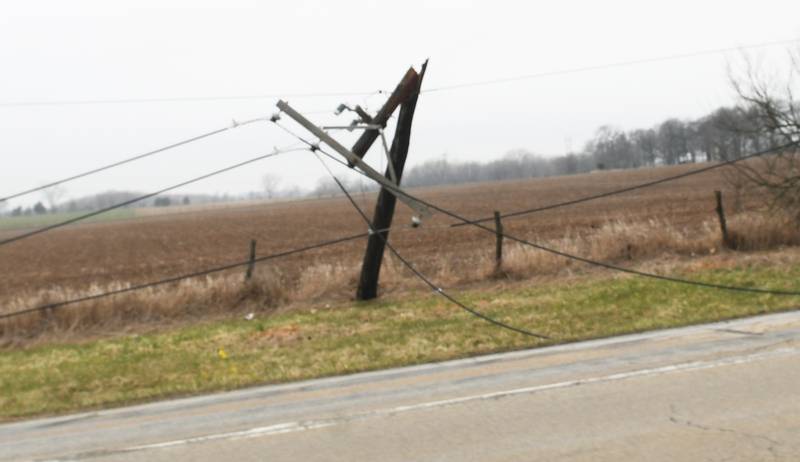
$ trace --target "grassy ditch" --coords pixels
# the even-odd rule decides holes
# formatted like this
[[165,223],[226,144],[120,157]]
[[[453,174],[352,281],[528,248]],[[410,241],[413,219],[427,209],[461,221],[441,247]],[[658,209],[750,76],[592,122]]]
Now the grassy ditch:
[[[500,320],[553,337],[553,341],[538,340],[497,328],[465,313],[435,295],[345,305],[274,315],[249,321],[242,319],[179,328],[172,331],[99,340],[78,344],[55,344],[0,352],[0,420],[121,405],[167,397],[238,388],[251,385],[282,382],[512,350],[791,309],[798,305],[798,298],[720,291],[625,276],[612,278],[575,280],[534,287],[461,292],[455,294],[468,304]],[[683,273],[694,279],[726,284],[781,289],[795,288],[800,275],[800,264],[777,265],[761,263]]]

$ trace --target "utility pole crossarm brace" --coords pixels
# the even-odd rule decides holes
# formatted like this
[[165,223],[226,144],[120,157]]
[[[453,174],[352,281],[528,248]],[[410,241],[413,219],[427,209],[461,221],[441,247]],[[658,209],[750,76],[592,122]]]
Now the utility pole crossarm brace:
[[[407,71],[390,96],[383,106],[378,112],[368,123],[374,125],[385,127],[391,116],[397,108],[413,94],[418,91],[419,77],[418,73],[411,67]],[[355,143],[350,151],[360,158],[363,158],[370,147],[379,135],[379,130],[375,129],[365,131]]]
[[399,186],[371,167],[367,164],[358,156],[349,150],[317,126],[291,107],[287,102],[281,100],[276,104],[279,109],[302,126],[320,140],[329,146],[335,151],[346,159],[349,165],[358,167],[362,172],[381,185],[403,202],[422,216],[429,216],[430,212],[427,207],[404,193]]

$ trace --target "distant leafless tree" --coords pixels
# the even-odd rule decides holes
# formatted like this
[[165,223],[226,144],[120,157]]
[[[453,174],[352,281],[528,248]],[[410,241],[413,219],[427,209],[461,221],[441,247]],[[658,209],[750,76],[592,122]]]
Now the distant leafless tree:
[[41,201],[39,201],[34,205],[33,210],[34,213],[39,215],[47,213],[47,208],[43,205]]
[[610,126],[606,125],[600,127],[597,131],[593,140],[589,142],[586,149],[592,152],[598,165],[602,165],[606,168],[610,168],[614,169],[639,167],[642,163],[642,159],[636,155],[637,151],[626,133]]
[[267,198],[272,199],[276,195],[281,179],[278,175],[271,173],[267,173],[262,176],[261,181],[262,187]]
[[55,185],[45,189],[41,191],[44,197],[50,211],[55,212],[61,200],[67,192],[65,187],[61,185]]
[[329,177],[320,177],[317,181],[316,185],[312,193],[315,197],[320,198],[327,197],[331,197],[335,196],[341,192],[336,182]]
[[690,155],[694,161],[694,155],[690,147],[691,137],[691,132],[686,122],[674,118],[667,120],[660,125],[658,131],[658,137],[659,149],[663,156],[664,163],[671,165],[683,162],[685,156]]
[[172,201],[169,197],[165,196],[159,196],[161,197],[156,197],[153,203],[155,207],[167,207],[171,205],[172,205]]
[[744,72],[738,76],[731,74],[731,82],[741,100],[740,113],[747,114],[742,119],[745,123],[733,129],[750,141],[752,151],[791,145],[770,155],[762,156],[750,162],[742,162],[735,164],[735,180],[766,192],[772,209],[786,211],[800,221],[800,153],[797,148],[800,143],[800,104],[793,96],[798,85],[797,76],[800,71],[800,62],[796,53],[791,56],[790,69],[787,79],[779,82],[774,78],[764,77],[748,58],[744,58]]
[[630,133],[629,138],[632,144],[635,155],[645,165],[655,165],[657,159],[659,154],[658,147],[658,136],[655,129],[638,129]]

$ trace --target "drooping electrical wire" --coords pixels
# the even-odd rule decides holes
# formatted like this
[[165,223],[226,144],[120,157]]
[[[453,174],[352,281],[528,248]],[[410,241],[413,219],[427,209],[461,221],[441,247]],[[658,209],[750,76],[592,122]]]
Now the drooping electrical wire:
[[[502,236],[510,240],[568,259],[616,271],[663,281],[723,290],[786,296],[800,296],[800,291],[778,290],[736,286],[704,282],[669,276],[665,276],[627,268],[574,255],[520,238],[503,232]],[[479,228],[493,235],[497,235],[497,231],[480,223],[475,223],[453,212],[426,201],[395,186],[384,185],[389,191],[396,195],[401,194],[443,214],[462,222]],[[317,148],[318,151],[330,158],[336,158],[322,148]],[[353,169],[362,175],[367,176],[358,169]]]
[[355,201],[349,192],[316,151],[317,150],[311,150],[360,216],[365,222],[369,228],[369,235],[377,234],[384,244],[401,262],[404,266],[408,269],[419,279],[436,293],[470,314],[486,321],[496,326],[528,336],[538,338],[544,340],[552,340],[548,336],[517,327],[511,325],[493,318],[470,307],[449,294],[442,288],[434,283],[426,276],[417,269],[412,263],[402,256],[388,240],[383,233],[372,229],[371,222],[364,212]]

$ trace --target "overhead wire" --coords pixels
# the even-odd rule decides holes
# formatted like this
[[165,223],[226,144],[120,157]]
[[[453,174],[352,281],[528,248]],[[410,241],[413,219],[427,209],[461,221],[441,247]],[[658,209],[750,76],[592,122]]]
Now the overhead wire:
[[501,84],[547,77],[571,74],[615,68],[632,66],[657,62],[670,61],[715,54],[784,45],[800,42],[800,38],[765,42],[738,46],[703,50],[692,52],[645,58],[595,65],[584,66],[501,78],[447,85],[424,89],[419,93],[432,93],[467,88]]
[[426,276],[417,269],[412,263],[402,256],[388,240],[383,232],[379,232],[372,229],[372,225],[369,219],[364,212],[338,178],[327,165],[321,157],[317,154],[316,150],[312,150],[313,153],[324,167],[351,204],[368,226],[370,235],[377,234],[383,243],[401,263],[415,275],[419,279],[435,292],[468,313],[475,316],[496,326],[528,336],[546,340],[552,340],[548,336],[517,327],[491,317],[472,308],[449,294],[441,287],[435,284]]
[[[800,296],[800,291],[778,290],[755,288],[712,283],[656,274],[623,267],[578,256],[523,239],[504,232],[501,233],[504,238],[568,259],[616,271],[663,281],[723,290],[786,296]],[[432,209],[466,224],[469,224],[497,236],[497,231],[480,223],[475,223],[466,218],[407,192],[396,186],[382,185],[395,195],[403,195]],[[330,158],[336,158],[321,148],[317,147],[318,151]],[[356,168],[352,168],[361,175],[368,176]],[[349,167],[346,163],[336,160]]]
[[35,192],[43,190],[107,170],[142,159],[182,146],[246,125],[269,120],[266,116],[241,122],[235,122],[228,126],[214,130],[168,145],[140,154],[96,168],[67,177],[36,187],[14,193],[0,198],[0,202],[6,201],[26,195]]
[[[643,272],[604,263],[576,256],[540,245],[508,234],[503,232],[504,237],[522,244],[534,247],[541,250],[559,255],[565,258],[574,259],[592,265],[597,265],[610,269],[641,276],[659,279],[672,282],[695,285],[711,288],[778,295],[800,295],[800,292],[763,289],[723,285],[683,279]],[[82,302],[147,288],[196,277],[206,275],[249,264],[250,260],[199,271],[115,290],[64,301],[47,304],[14,312],[0,314],[0,320],[36,311],[57,308]],[[386,229],[372,231],[340,238],[287,251],[256,258],[256,262],[295,254],[368,236],[372,233],[382,234]],[[468,220],[456,214],[414,196],[408,195],[435,210],[463,222]],[[452,298],[447,294],[439,291],[437,286],[425,278],[425,283],[452,302],[458,304],[458,300]],[[400,254],[396,256],[419,277],[424,276],[416,270],[411,263],[404,259]],[[334,156],[319,148],[318,152],[343,165],[349,167],[346,162],[342,162]],[[496,230],[489,228],[478,223],[470,223],[490,233],[496,234]],[[459,306],[477,316],[482,314],[466,306]],[[386,246],[395,253],[395,249],[387,241]],[[344,192],[352,203],[353,201],[345,189]],[[310,146],[316,145],[304,140]],[[507,326],[513,330],[518,329],[511,326]],[[339,184],[340,190],[344,186]],[[490,322],[494,320],[485,319]],[[272,153],[267,156],[276,154]]]
[[[576,68],[484,81],[437,87],[423,90],[424,93],[484,85],[489,85],[556,75],[632,65],[658,61],[679,59],[702,55],[785,44],[797,42],[795,39],[675,55]],[[506,238],[556,255],[609,269],[662,280],[719,289],[781,295],[800,295],[800,292],[763,289],[733,286],[695,281],[643,272],[592,260],[570,254],[503,233]],[[172,101],[190,101],[284,97],[306,97],[368,95],[372,93],[338,93],[316,94],[220,96],[209,97],[164,98],[56,101],[46,102],[0,102],[0,107],[17,106],[92,104],[103,104]],[[89,214],[49,226],[0,242],[0,246],[82,220],[168,191],[280,153],[273,152],[187,181]],[[717,168],[746,159],[743,158],[631,187],[538,208],[509,213],[502,217],[517,216],[593,200],[671,181]],[[70,177],[43,186],[2,198],[0,202],[101,171],[234,128],[234,126],[207,133],[185,141]],[[439,212],[461,221],[457,226],[473,225],[495,235],[495,230],[480,224],[488,219],[470,220],[395,188],[394,194],[400,192]],[[24,312],[50,308],[153,286],[144,284],[101,294],[25,310]],[[247,261],[159,281],[150,284],[160,285],[248,264]],[[360,234],[317,245],[259,258],[258,261],[308,250],[365,236]],[[421,274],[394,249],[387,241],[386,246],[417,275],[431,287],[458,305],[458,300],[452,299]],[[366,217],[340,182],[334,177],[340,188],[365,219]],[[323,150],[318,151],[341,164],[348,165]],[[279,125],[291,134],[312,147],[316,146]],[[0,320],[23,312],[0,314]],[[482,316],[465,306],[460,306],[476,315]],[[745,158],[755,157],[765,153],[755,153]],[[515,330],[513,326],[504,326]],[[530,335],[539,335],[523,331]]]
[[[790,39],[733,47],[722,48],[621,62],[595,66],[588,66],[492,80],[436,87],[422,90],[423,93],[522,80],[562,74],[580,72],[659,61],[679,59],[690,57],[731,51],[766,47],[798,42],[800,39]],[[127,99],[95,100],[81,100],[54,102],[27,102],[7,103],[0,102],[0,106],[29,105],[112,103],[139,102],[180,101],[202,100],[267,98],[282,97],[363,96],[367,98],[376,94],[386,93],[383,89],[371,92],[345,92],[278,94],[202,97],[162,98]],[[170,145],[92,170],[0,198],[1,202],[45,189],[131,162],[241,126],[253,122],[267,120],[267,118],[260,118],[241,123],[235,123],[231,126],[216,130]],[[480,219],[486,222],[494,217]],[[563,205],[571,205],[569,201]],[[562,205],[557,205],[550,208],[554,208]],[[316,111],[320,113],[328,111]]]
[[187,102],[222,101],[252,100],[257,99],[288,98],[316,98],[358,96],[370,96],[377,93],[385,93],[385,90],[377,90],[372,92],[335,92],[303,93],[284,93],[244,95],[189,96],[185,97],[168,97],[134,98],[87,99],[59,100],[48,101],[44,100],[34,101],[0,101],[0,107],[25,107],[58,106],[97,105],[128,104],[172,102],[182,103]]
[[[701,287],[733,291],[786,296],[800,296],[800,291],[778,290],[736,286],[712,283],[656,274],[623,267],[574,255],[511,235],[505,231],[501,233],[504,238],[568,259],[616,271],[653,279]],[[416,198],[422,203],[434,209],[464,222],[469,220],[426,201]],[[497,234],[496,230],[478,223],[472,223],[476,227],[493,234]]]
[[[23,101],[0,101],[0,108],[7,107],[66,106],[87,105],[134,104],[141,103],[227,101],[279,98],[314,98],[356,96],[368,98],[376,94],[387,94],[386,90],[379,89],[374,91],[339,92],[295,93],[278,93],[266,94],[169,97],[88,99]],[[492,85],[539,78],[638,65],[657,62],[685,59],[694,57],[798,43],[799,39],[791,39],[771,41],[736,46],[711,49],[610,63],[577,67],[522,75],[438,86],[421,90],[421,93],[432,93],[472,87]]]
[[294,149],[276,150],[270,153],[252,158],[202,175],[165,188],[114,204],[110,206],[50,225],[5,239],[0,241],[0,247],[37,235],[47,232],[99,215],[112,211],[181,187],[215,176],[253,163],[285,153],[302,150],[298,148]]
[[[519,76],[443,86],[425,89],[420,92],[427,93],[462,88],[510,82],[550,76],[628,66],[653,62],[686,58],[733,51],[768,47],[799,42],[800,39],[789,39],[732,47],[721,48],[649,58],[592,66],[586,66]],[[158,98],[60,101],[52,102],[0,102],[0,106],[50,105],[55,104],[85,104],[176,101],[242,99],[286,97],[316,97],[361,96],[368,97],[386,92],[383,89],[370,92],[339,92],[317,93],[274,94],[200,97]],[[79,174],[4,197],[0,197],[1,202],[99,172],[161,152],[253,122],[267,119],[260,118],[214,131],[146,153]],[[597,196],[602,197],[627,191],[623,191]],[[519,214],[531,213],[542,210],[536,209]],[[484,222],[493,219],[493,217],[479,219]],[[570,200],[563,205],[572,205]],[[549,208],[562,206],[558,204]]]
[[[669,182],[704,173],[713,170],[732,165],[751,159],[779,152],[790,148],[799,146],[798,141],[785,144],[759,151],[736,159],[723,161],[715,164],[674,175],[668,176],[655,180],[627,187],[579,198],[532,208],[501,214],[500,218],[512,218],[530,214],[578,204],[612,196],[650,187]],[[495,216],[491,216],[454,224],[450,226],[456,227],[460,227],[477,223],[493,221]]]
[[94,300],[177,282],[184,280],[208,275],[248,265],[252,262],[260,262],[285,257],[366,237],[370,233],[359,233],[285,251],[275,253],[255,258],[215,267],[136,285],[62,301],[49,303],[11,312],[0,312],[0,320],[19,316],[39,311],[51,310],[88,301]]

